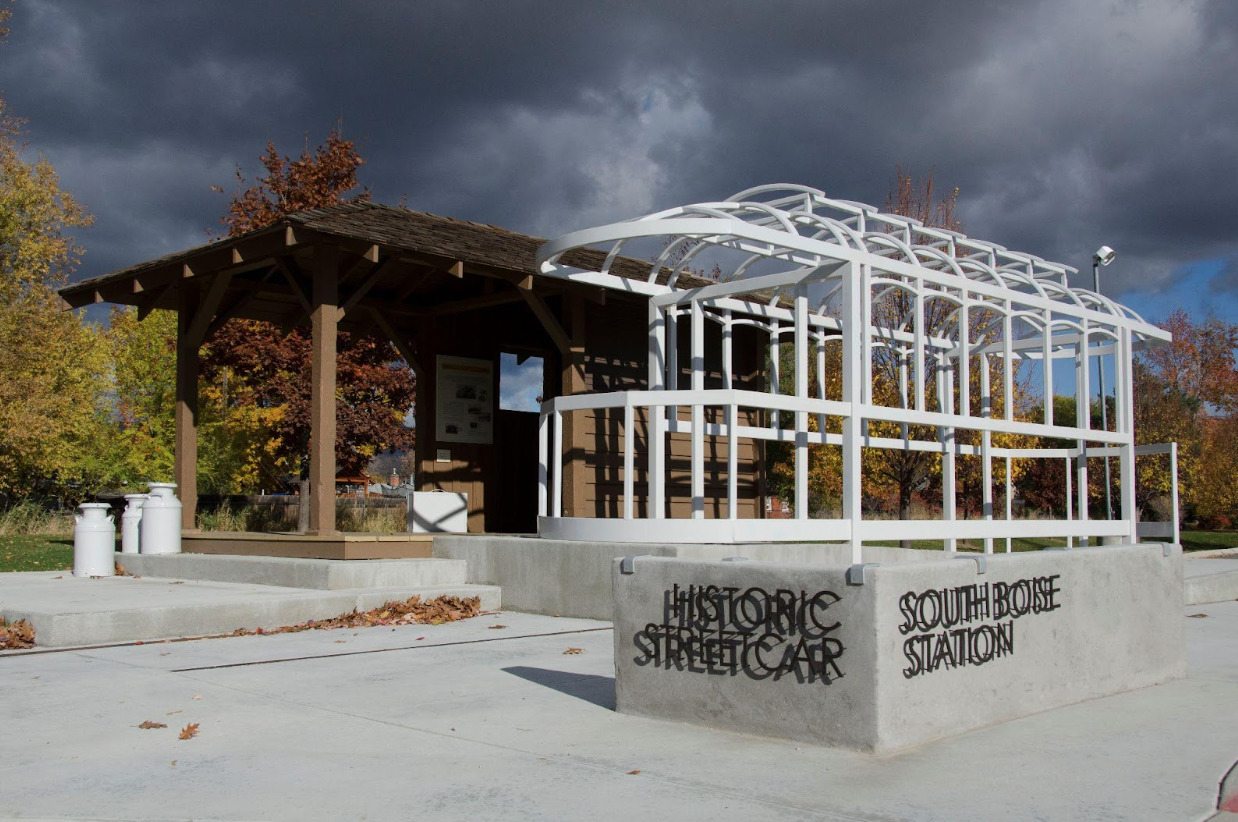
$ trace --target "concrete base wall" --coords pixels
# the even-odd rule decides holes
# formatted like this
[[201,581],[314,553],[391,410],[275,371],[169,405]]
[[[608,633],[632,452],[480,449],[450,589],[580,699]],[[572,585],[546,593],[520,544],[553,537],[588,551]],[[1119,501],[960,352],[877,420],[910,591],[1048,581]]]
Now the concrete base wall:
[[1147,544],[989,556],[982,566],[975,555],[866,567],[862,584],[844,568],[752,562],[697,561],[663,557],[639,557],[624,574],[618,562],[613,566],[617,708],[622,712],[877,752],[898,749],[1059,706],[1185,676],[1181,550]]
[[[613,618],[614,606],[610,569],[615,558],[633,554],[715,560],[736,556],[768,562],[828,565],[839,569],[851,563],[851,546],[845,543],[664,544],[604,543],[544,539],[536,537],[481,535],[438,535],[434,536],[433,551],[434,557],[468,561],[468,582],[502,586],[505,607],[515,611],[607,620]],[[942,555],[931,551],[865,547],[865,562],[924,561],[940,559]]]

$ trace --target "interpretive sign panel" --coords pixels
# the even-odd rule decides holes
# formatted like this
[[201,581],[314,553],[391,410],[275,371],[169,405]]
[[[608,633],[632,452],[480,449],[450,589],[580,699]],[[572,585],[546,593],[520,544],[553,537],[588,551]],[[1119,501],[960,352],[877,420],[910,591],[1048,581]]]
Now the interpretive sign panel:
[[494,370],[492,361],[444,355],[439,355],[437,359],[436,404],[436,437],[439,442],[478,444],[493,444],[494,386]]

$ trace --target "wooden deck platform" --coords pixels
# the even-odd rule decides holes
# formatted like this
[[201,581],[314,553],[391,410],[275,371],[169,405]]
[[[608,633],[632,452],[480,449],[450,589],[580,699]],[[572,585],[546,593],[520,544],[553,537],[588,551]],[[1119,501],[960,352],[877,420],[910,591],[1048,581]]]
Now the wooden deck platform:
[[386,534],[344,533],[314,536],[298,534],[272,533],[183,531],[182,536],[182,549],[185,553],[216,554],[346,560],[359,559],[383,559],[428,558],[432,556],[433,534]]

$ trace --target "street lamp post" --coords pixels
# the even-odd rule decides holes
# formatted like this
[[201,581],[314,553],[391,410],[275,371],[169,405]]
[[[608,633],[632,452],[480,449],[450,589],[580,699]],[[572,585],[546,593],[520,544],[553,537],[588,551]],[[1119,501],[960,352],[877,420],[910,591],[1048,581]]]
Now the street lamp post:
[[[1099,267],[1109,265],[1117,254],[1111,247],[1103,245],[1093,254],[1094,291],[1100,295]],[[1108,431],[1107,412],[1107,405],[1105,391],[1104,359],[1101,359],[1098,370],[1099,374],[1099,387],[1102,423],[1103,430]],[[1106,519],[1113,519],[1111,496],[1110,460],[1107,454],[1104,458],[1105,472],[1105,487]]]

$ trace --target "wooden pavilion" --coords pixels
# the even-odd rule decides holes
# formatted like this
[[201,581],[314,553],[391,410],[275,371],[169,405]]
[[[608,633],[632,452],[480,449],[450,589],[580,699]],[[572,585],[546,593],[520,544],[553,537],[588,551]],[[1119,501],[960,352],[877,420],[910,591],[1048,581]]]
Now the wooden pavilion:
[[[183,505],[187,550],[339,557],[427,555],[429,545],[349,540],[337,532],[335,519],[336,337],[338,330],[390,338],[417,375],[416,489],[467,493],[469,531],[528,534],[538,527],[538,414],[499,409],[499,358],[503,353],[544,358],[543,398],[643,387],[647,378],[648,297],[636,289],[630,292],[539,275],[534,258],[544,240],[495,227],[370,203],[353,203],[297,213],[272,226],[146,262],[66,287],[61,294],[73,309],[102,302],[136,306],[141,317],[159,308],[178,312],[175,478]],[[211,546],[195,538],[199,348],[225,321],[235,318],[269,321],[289,329],[308,324],[312,330],[312,410],[309,481],[309,526],[307,534]],[[601,412],[567,421],[562,437],[567,449],[562,471],[564,510],[583,517],[614,515],[624,483],[611,459],[617,421]],[[757,445],[742,457],[745,476],[739,496],[748,516],[763,516],[763,461]],[[765,352],[757,333],[736,342],[736,364],[749,385],[761,384]],[[609,271],[644,282],[651,271],[646,263],[621,259],[609,262]],[[481,430],[461,433],[459,420],[445,420],[455,398],[474,400],[464,410]],[[599,268],[605,255],[580,249],[566,261],[584,268]],[[450,380],[443,367],[474,365],[472,383]],[[692,285],[693,277],[680,274],[678,286]],[[439,396],[444,385],[457,396]]]

